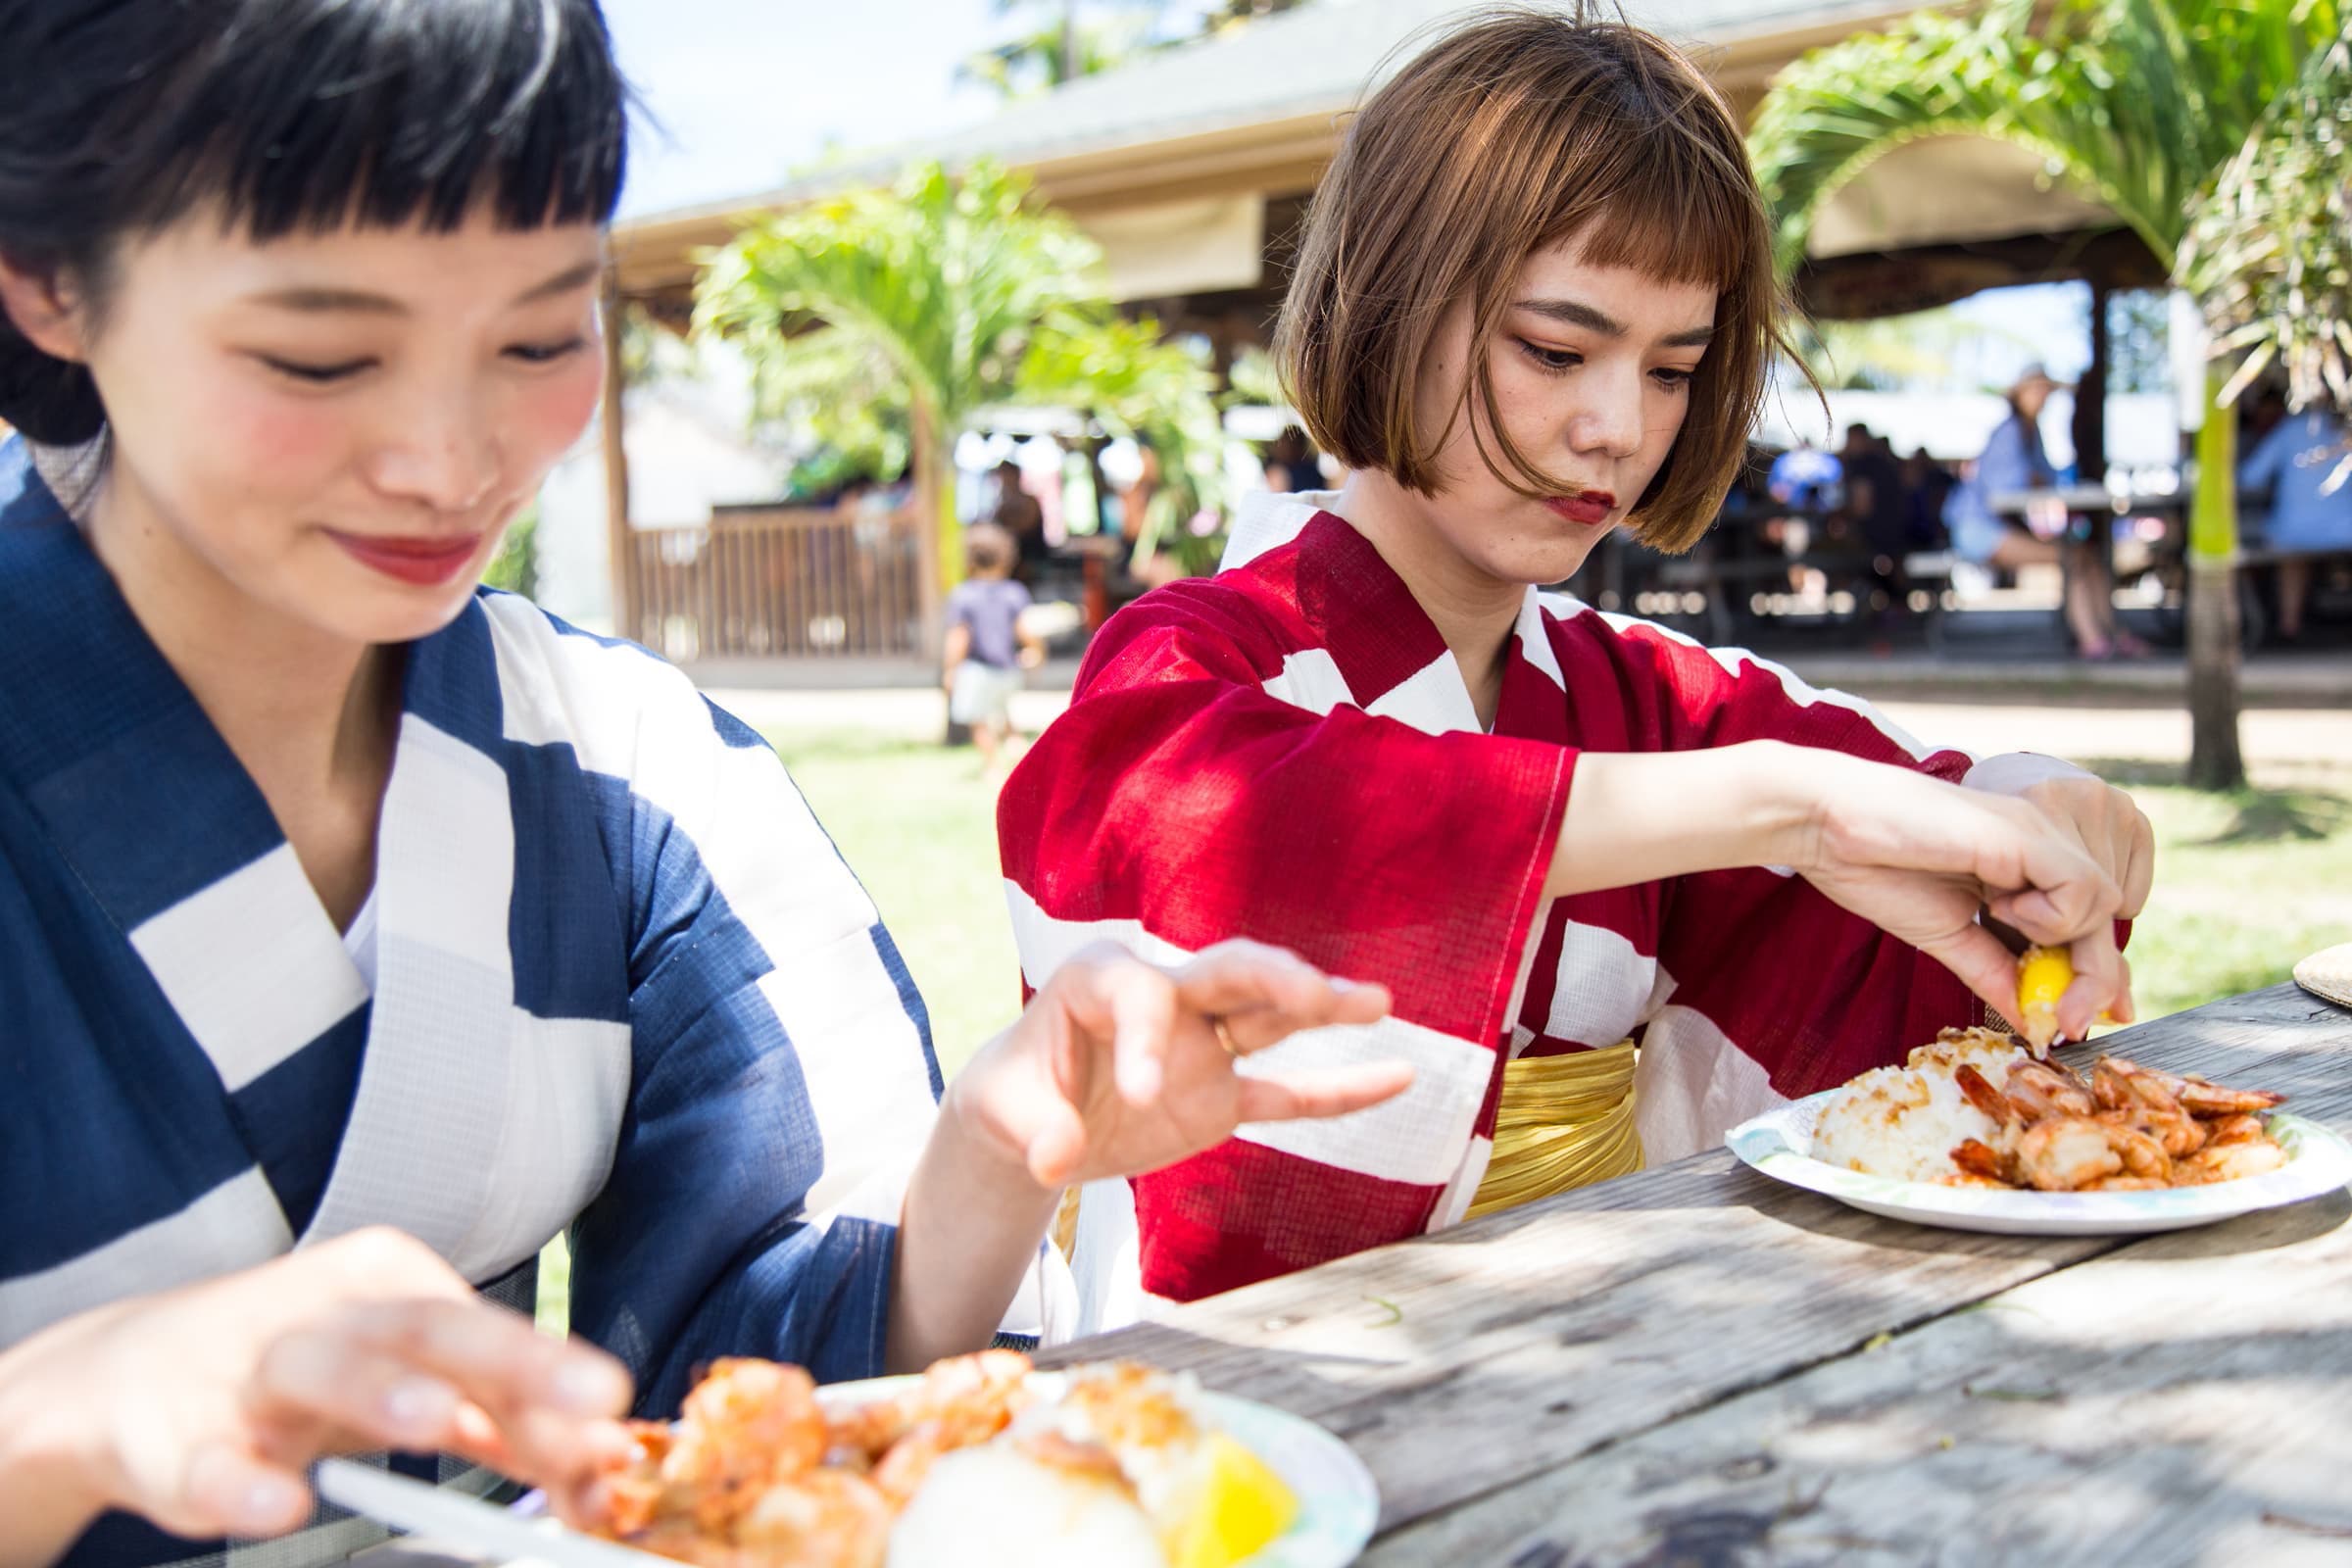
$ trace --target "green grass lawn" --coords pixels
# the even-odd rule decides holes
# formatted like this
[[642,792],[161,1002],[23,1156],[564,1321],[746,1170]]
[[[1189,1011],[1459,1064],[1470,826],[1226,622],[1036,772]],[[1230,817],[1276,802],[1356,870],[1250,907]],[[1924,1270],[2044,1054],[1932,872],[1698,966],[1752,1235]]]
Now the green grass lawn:
[[[2155,824],[2159,843],[2157,891],[2130,945],[2138,1005],[2143,1020],[2285,979],[2298,956],[2352,937],[2352,764],[2298,770],[2293,778],[2230,796],[2207,795],[2173,785],[2178,772],[2117,762],[2097,765],[2104,775],[2132,789]],[[1018,1010],[1017,970],[994,847],[994,791],[982,783],[974,754],[870,735],[780,732],[771,735],[817,813],[875,900],[928,1003],[943,1066],[951,1073]],[[545,1258],[539,1315],[544,1326],[564,1323],[569,1266],[560,1238]]]
[[2221,796],[2180,788],[2175,770],[2120,765],[2099,770],[2132,791],[2157,829],[2158,855],[2154,892],[2130,945],[2135,997],[2143,1020],[2288,979],[2295,960],[2318,949],[2352,940],[2352,764],[2298,770],[2293,780]]
[[[2157,827],[2159,855],[2155,894],[2130,947],[2140,1015],[2148,1018],[2286,979],[2295,959],[2323,946],[2352,939],[2352,765],[2298,770],[2290,782],[2221,797],[2179,788],[2174,771],[2117,762],[2099,770],[2132,790]],[[868,735],[782,733],[771,735],[820,817],[880,907],[928,1002],[943,1064],[951,1071],[1017,1009],[1017,974],[995,848],[992,791],[981,782],[973,753]]]
[[981,780],[975,753],[868,734],[786,733],[769,734],[806,796],[882,913],[925,999],[944,1070],[952,1073],[990,1036],[1013,1020],[1021,1004],[1017,963],[999,868],[994,819],[995,790]]

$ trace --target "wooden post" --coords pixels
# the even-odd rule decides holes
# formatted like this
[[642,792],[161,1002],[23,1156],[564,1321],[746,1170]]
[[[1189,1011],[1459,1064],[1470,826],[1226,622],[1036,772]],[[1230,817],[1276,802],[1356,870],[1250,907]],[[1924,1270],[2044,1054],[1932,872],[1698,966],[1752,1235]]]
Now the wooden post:
[[2106,387],[2112,355],[2108,318],[2112,290],[2095,276],[2088,281],[2091,290],[2090,326],[2090,362],[2076,386],[2073,433],[2080,482],[2095,485],[2103,482],[2107,464],[2105,443]]
[[609,570],[615,634],[623,638],[642,641],[640,588],[635,540],[629,514],[628,469],[623,435],[624,368],[622,350],[623,313],[614,272],[608,266],[603,298],[605,368],[601,414],[608,509]]
[[2221,373],[2209,370],[2203,423],[2196,440],[2198,473],[2190,525],[2188,603],[2188,700],[2192,725],[2192,750],[2186,776],[2191,787],[2216,791],[2236,789],[2246,781],[2239,737],[2239,641],[2241,633],[2236,582],[2238,547],[2235,511],[2235,409],[2220,403]]
[[917,584],[918,647],[926,659],[938,659],[943,635],[940,620],[943,605],[942,518],[953,498],[952,459],[937,412],[919,394],[911,400],[911,457],[918,526]]

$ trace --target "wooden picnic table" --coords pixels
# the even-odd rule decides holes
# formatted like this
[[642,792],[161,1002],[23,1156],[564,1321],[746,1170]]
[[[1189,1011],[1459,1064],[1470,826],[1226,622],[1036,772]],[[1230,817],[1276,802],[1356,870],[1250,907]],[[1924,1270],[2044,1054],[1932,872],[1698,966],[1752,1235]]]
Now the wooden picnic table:
[[[1166,1319],[1061,1348],[1048,1362],[1133,1355],[1316,1420],[1350,1443],[1379,1480],[1384,1515],[1366,1563],[1559,1568],[1586,1564],[2347,1562],[2352,1547],[2352,1194],[2193,1230],[2140,1238],[2014,1238],[1923,1228],[1863,1213],[1763,1177],[1719,1151],[1176,1309]],[[2094,1047],[2168,1069],[2288,1094],[2298,1113],[2352,1133],[2352,1014],[2284,984],[2107,1036]]]

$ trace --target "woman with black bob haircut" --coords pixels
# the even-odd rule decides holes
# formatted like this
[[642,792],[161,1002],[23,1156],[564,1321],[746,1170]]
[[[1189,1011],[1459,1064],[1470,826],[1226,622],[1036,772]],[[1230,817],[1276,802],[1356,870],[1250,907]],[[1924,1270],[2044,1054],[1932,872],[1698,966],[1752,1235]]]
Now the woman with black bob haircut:
[[[284,1535],[271,1563],[331,1561],[373,1538],[359,1522],[315,1516],[303,1467],[331,1449],[395,1449],[394,1464],[462,1485],[491,1469],[548,1487],[562,1506],[621,1440],[612,1416],[673,1409],[695,1363],[735,1352],[801,1360],[823,1379],[864,1376],[1066,1323],[1068,1288],[1040,1242],[1064,1184],[1164,1165],[1250,1122],[1345,1112],[1397,1091],[1401,1067],[1241,1078],[1231,1059],[1301,1027],[1379,1016],[1385,992],[1343,988],[1276,950],[1233,944],[1172,971],[1107,953],[1068,968],[942,1093],[923,1004],[880,918],[765,746],[659,661],[476,585],[506,524],[583,429],[600,396],[602,237],[623,176],[626,94],[594,0],[0,0],[0,416],[20,433],[0,444],[0,1564],[220,1561],[223,1538]],[[553,1341],[481,1296],[525,1303],[540,1248],[569,1233],[573,1341]]]

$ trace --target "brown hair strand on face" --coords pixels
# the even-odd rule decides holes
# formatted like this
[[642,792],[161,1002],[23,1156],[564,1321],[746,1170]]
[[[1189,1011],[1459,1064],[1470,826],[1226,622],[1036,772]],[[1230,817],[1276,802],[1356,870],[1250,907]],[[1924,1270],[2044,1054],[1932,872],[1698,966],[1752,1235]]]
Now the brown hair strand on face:
[[[1377,468],[1423,495],[1438,489],[1437,458],[1474,397],[1483,416],[1472,426],[1482,457],[1501,481],[1532,497],[1570,489],[1522,453],[1505,432],[1487,358],[1521,269],[1534,254],[1574,240],[1584,265],[1633,269],[1662,280],[1716,289],[1715,333],[1691,382],[1688,416],[1664,464],[1628,514],[1644,543],[1670,552],[1689,548],[1711,522],[1740,464],[1776,349],[1786,353],[1785,296],[1773,269],[1768,218],[1735,115],[1711,83],[1671,44],[1622,22],[1572,15],[1525,10],[1481,12],[1412,59],[1356,113],[1311,205],[1275,340],[1287,391],[1315,441],[1350,467]],[[1450,309],[1467,304],[1474,347],[1463,402],[1435,433],[1418,427],[1413,386]]]

